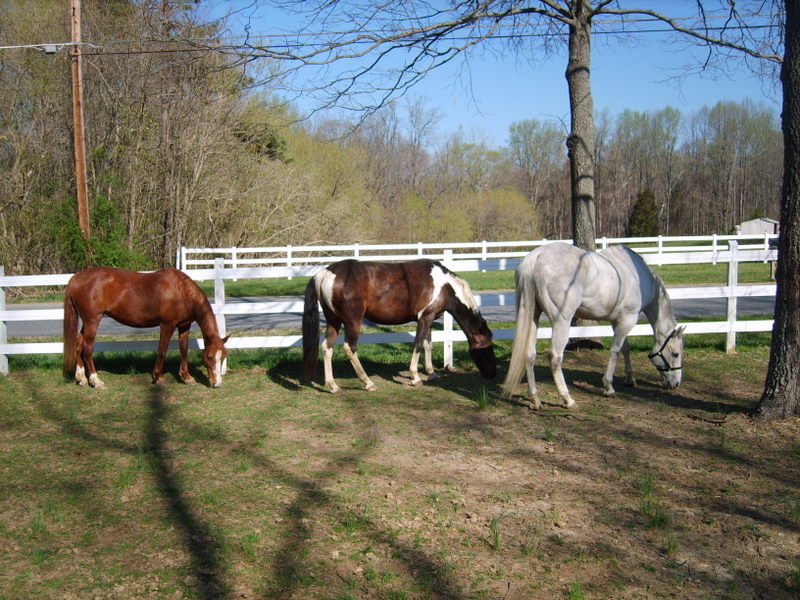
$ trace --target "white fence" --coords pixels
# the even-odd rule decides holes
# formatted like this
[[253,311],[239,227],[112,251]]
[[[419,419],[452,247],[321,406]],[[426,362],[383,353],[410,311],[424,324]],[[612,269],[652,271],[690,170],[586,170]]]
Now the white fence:
[[[686,334],[726,333],[728,352],[734,351],[736,334],[742,332],[772,331],[772,320],[737,320],[736,303],[738,297],[775,296],[775,284],[738,285],[738,264],[742,262],[768,262],[776,259],[776,249],[769,247],[772,236],[709,236],[701,241],[703,245],[676,245],[699,238],[637,238],[633,240],[604,240],[608,243],[654,241],[653,246],[636,248],[649,264],[728,263],[728,284],[718,286],[669,287],[668,291],[672,299],[704,298],[726,298],[727,316],[725,321],[694,322],[686,324]],[[226,330],[226,315],[285,313],[303,313],[303,299],[275,302],[226,302],[224,281],[234,279],[308,277],[328,264],[344,257],[345,247],[349,253],[353,246],[330,246],[320,251],[336,253],[328,256],[307,256],[302,258],[303,265],[290,265],[284,255],[282,266],[231,267],[232,258],[215,257],[213,268],[183,269],[196,281],[215,280],[215,291],[211,301],[223,335]],[[62,342],[26,342],[8,343],[6,323],[12,321],[63,321],[63,311],[59,308],[47,309],[7,310],[4,289],[11,287],[46,286],[64,286],[72,274],[15,276],[5,276],[0,265],[0,373],[8,374],[8,355],[39,354],[57,354],[62,352]],[[497,242],[475,249],[473,245],[423,244],[424,256],[439,258],[453,271],[462,272],[514,269],[528,250],[544,242]],[[302,345],[301,335],[252,336],[240,331],[226,343],[229,349],[280,348]],[[467,340],[462,331],[453,328],[452,316],[445,313],[443,330],[434,330],[431,337],[435,343],[444,343],[444,365],[452,365],[452,343]],[[95,342],[95,351],[156,350],[157,344],[155,340]],[[413,332],[362,334],[360,343],[393,343],[413,341]],[[478,301],[484,306],[514,305],[513,293],[476,293]],[[571,335],[578,337],[611,337],[611,326],[571,327]],[[496,341],[513,339],[514,328],[492,328]],[[641,323],[634,328],[630,335],[653,335],[649,324]],[[379,255],[384,260],[404,260],[420,255],[414,254]],[[539,338],[549,338],[552,330],[544,327],[539,330]],[[202,339],[191,339],[190,348],[202,348]],[[399,246],[379,246],[382,251],[399,252]],[[202,251],[224,253],[231,249],[204,249]],[[177,348],[177,341],[173,341],[169,348]],[[453,251],[460,248],[468,251],[458,253]],[[186,267],[198,264],[193,260]]]
[[[260,247],[195,248],[179,247],[176,258],[176,267],[182,270],[213,267],[217,258],[223,258],[223,266],[233,268],[260,266],[292,266],[326,264],[349,258],[365,260],[409,260],[422,257],[438,260],[483,260],[521,258],[534,249],[552,240],[513,241],[458,243],[368,244]],[[648,263],[653,265],[678,264],[685,262],[717,262],[718,253],[727,249],[729,242],[736,241],[740,250],[770,250],[770,243],[778,235],[765,233],[746,235],[668,236],[630,238],[597,238],[596,243],[599,249],[615,244],[627,244],[648,257]],[[571,244],[572,240],[561,240]],[[681,260],[680,254],[687,260]]]

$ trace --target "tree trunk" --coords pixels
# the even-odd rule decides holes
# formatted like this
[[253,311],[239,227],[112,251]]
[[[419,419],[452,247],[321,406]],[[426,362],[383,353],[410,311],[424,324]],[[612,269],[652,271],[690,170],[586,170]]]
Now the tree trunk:
[[575,245],[588,250],[595,251],[596,225],[596,214],[594,192],[594,150],[595,138],[592,95],[590,81],[590,64],[591,8],[589,0],[575,0],[573,7],[573,20],[569,32],[569,56],[566,75],[569,90],[571,127],[567,143],[571,177],[572,232]]
[[764,391],[754,415],[759,420],[775,420],[800,414],[800,278],[800,229],[798,219],[800,212],[800,4],[795,0],[785,0],[786,21],[784,58],[781,70],[783,93],[782,127],[784,139],[784,170],[781,203],[780,233],[778,245],[777,291],[770,357]]

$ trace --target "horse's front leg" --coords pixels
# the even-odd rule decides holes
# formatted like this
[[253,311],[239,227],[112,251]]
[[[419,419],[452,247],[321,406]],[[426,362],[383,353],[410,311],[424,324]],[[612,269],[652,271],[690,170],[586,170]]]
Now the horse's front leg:
[[571,397],[562,371],[563,353],[569,338],[569,321],[560,318],[552,325],[552,335],[550,353],[550,365],[554,380],[560,397],[567,408],[574,406],[575,402]]
[[365,389],[371,391],[375,391],[376,387],[367,374],[361,363],[357,353],[357,342],[360,332],[360,323],[345,324],[345,341],[343,346],[346,354],[352,365],[358,378],[364,383]]
[[182,381],[187,384],[195,384],[196,382],[189,372],[188,363],[188,348],[190,325],[178,327],[178,332],[180,356],[180,365],[179,374]]
[[636,386],[636,382],[633,376],[633,370],[630,355],[630,346],[627,336],[623,343],[621,351],[623,355],[624,361],[625,384],[631,386]]
[[430,380],[436,377],[432,362],[430,336],[431,338],[431,329],[433,320],[432,316],[424,316],[418,322],[415,338],[410,366],[411,378],[411,385],[417,386],[424,382],[419,376],[418,369],[420,350],[424,350],[425,368]]
[[170,339],[175,329],[176,328],[172,325],[162,323],[160,327],[160,337],[156,360],[152,374],[152,380],[154,384],[161,384],[165,381],[163,376],[165,355],[167,351]]
[[626,384],[632,379],[632,367],[630,362],[629,351],[630,347],[627,339],[627,335],[635,324],[635,317],[632,323],[630,318],[613,325],[614,334],[608,362],[607,368],[602,380],[604,388],[604,396],[611,396],[616,393],[613,384],[613,378],[619,353],[622,351],[625,360],[626,374]]

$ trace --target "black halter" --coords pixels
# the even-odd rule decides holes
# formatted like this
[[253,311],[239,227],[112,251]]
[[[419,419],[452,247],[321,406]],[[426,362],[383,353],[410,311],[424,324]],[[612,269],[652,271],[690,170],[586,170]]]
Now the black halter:
[[667,360],[663,354],[664,349],[671,338],[677,334],[678,330],[677,327],[668,335],[658,350],[647,355],[649,359],[656,357],[660,357],[664,363],[664,366],[656,366],[657,371],[662,372],[668,372],[682,369],[682,365],[674,366],[670,366]]

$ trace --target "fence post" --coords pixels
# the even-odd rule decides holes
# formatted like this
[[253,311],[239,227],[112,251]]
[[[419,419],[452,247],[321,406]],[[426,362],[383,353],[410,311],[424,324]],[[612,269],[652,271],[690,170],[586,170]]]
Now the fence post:
[[[287,267],[291,268],[293,265],[293,258],[292,247],[291,245],[287,245],[287,251],[286,249],[287,255]],[[290,274],[287,278],[287,280],[292,280],[293,276]]]
[[[231,268],[234,269],[238,268],[238,260],[237,247],[232,245],[231,250]],[[234,276],[233,281],[237,281],[237,277],[236,279]]]
[[712,237],[712,264],[715,265],[717,264],[717,257],[718,253],[717,242],[717,234],[713,234]]
[[731,354],[736,352],[736,334],[735,327],[737,315],[737,298],[735,294],[735,289],[738,285],[738,259],[737,255],[738,247],[738,242],[734,240],[729,241],[730,261],[728,264],[728,286],[727,309],[727,325],[728,329],[726,339],[726,353]]
[[[453,317],[449,312],[445,312],[443,316],[443,330],[445,337],[443,344],[443,367],[446,369],[453,369],[453,343],[452,339],[453,327]],[[445,257],[443,262],[446,267],[450,268],[452,264],[452,249],[445,249],[444,253]]]
[[[9,375],[9,370],[8,357],[4,354],[0,354],[0,375]],[[0,344],[5,344],[8,342],[7,337],[7,327],[5,321],[0,321]],[[4,287],[0,287],[0,311],[6,311],[6,295]],[[4,277],[4,265],[0,265],[0,278]]]
[[226,329],[226,323],[225,316],[223,311],[225,303],[225,291],[223,275],[224,259],[219,257],[214,260],[214,305],[213,307],[218,326],[220,338],[227,336]]

